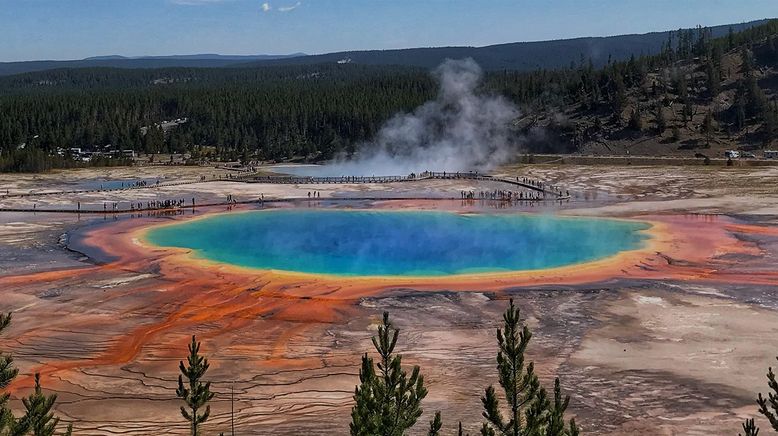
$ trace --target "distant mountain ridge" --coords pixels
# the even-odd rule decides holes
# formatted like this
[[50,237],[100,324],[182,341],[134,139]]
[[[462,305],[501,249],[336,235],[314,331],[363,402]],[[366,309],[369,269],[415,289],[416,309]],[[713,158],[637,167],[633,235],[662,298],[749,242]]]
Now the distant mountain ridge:
[[208,53],[204,54],[176,55],[154,56],[128,56],[116,55],[96,56],[83,59],[83,61],[106,60],[153,60],[176,59],[203,60],[213,60],[217,59],[230,60],[271,60],[295,57],[308,56],[304,53],[296,53],[285,55],[227,55]]
[[[398,65],[433,68],[448,58],[454,59],[472,57],[484,70],[499,70],[503,69],[525,71],[541,69],[553,69],[567,67],[572,63],[577,64],[582,58],[593,63],[595,67],[601,67],[611,61],[628,60],[630,56],[649,55],[658,53],[671,35],[678,31],[651,32],[650,33],[601,37],[587,37],[546,41],[509,43],[478,47],[439,47],[385,50],[347,51],[249,63],[242,66],[252,66],[272,64],[277,65],[330,63],[334,62],[373,65]],[[763,24],[770,20],[765,19],[744,23],[709,27],[713,38],[725,36],[731,29],[736,32]]]
[[4,76],[18,74],[64,68],[83,68],[104,67],[130,69],[147,69],[177,67],[202,68],[221,68],[254,61],[261,61],[278,60],[289,57],[305,56],[304,52],[287,55],[230,55],[208,54],[157,56],[128,57],[117,55],[98,56],[77,60],[66,60],[62,61],[50,60],[11,62],[0,62],[0,76]]
[[[565,67],[584,59],[592,62],[596,68],[610,61],[626,60],[631,56],[657,54],[675,31],[601,37],[587,37],[546,41],[509,43],[477,47],[438,47],[380,50],[345,51],[314,55],[299,53],[284,55],[257,55],[253,56],[208,54],[129,57],[114,55],[93,57],[81,60],[12,62],[0,63],[0,76],[63,68],[111,67],[116,68],[143,69],[177,67],[204,68],[245,67],[249,68],[270,65],[302,65],[332,63],[351,63],[369,65],[394,65],[433,68],[448,58],[472,58],[485,70],[515,70],[524,71]],[[769,20],[765,19],[750,22],[709,27],[713,37],[725,36],[731,29],[736,32],[763,24]]]

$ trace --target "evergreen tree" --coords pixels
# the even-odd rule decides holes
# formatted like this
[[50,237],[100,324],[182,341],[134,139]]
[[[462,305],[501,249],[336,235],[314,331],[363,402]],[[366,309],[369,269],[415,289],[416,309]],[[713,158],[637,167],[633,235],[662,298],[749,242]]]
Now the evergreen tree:
[[162,128],[158,126],[152,126],[148,128],[144,137],[144,153],[158,153],[163,151],[164,141],[164,134]]
[[756,427],[754,419],[747,419],[742,425],[744,432],[743,434],[738,433],[738,436],[758,436],[759,432],[759,428]]
[[667,122],[662,104],[657,104],[655,117],[656,121],[657,130],[660,135],[666,130],[667,126]]
[[[352,421],[350,425],[351,436],[403,436],[416,422],[422,413],[421,402],[428,393],[418,366],[414,366],[409,377],[401,364],[402,356],[393,354],[400,331],[394,328],[389,319],[389,314],[384,312],[382,324],[378,328],[378,335],[372,338],[372,343],[380,357],[380,361],[376,366],[367,354],[363,355],[360,373],[360,385],[356,387],[354,396],[355,404],[352,409]],[[431,432],[439,416],[431,424]]]
[[[59,423],[60,419],[54,416],[52,409],[56,401],[57,394],[44,395],[40,383],[40,373],[35,373],[34,380],[35,385],[33,393],[29,397],[21,399],[26,411],[25,416],[20,419],[19,427],[25,427],[31,436],[53,436]],[[64,435],[68,436],[72,435],[72,425],[69,425]]]
[[[14,434],[14,429],[17,425],[14,417],[7,405],[9,394],[3,392],[0,396],[0,435],[10,434]],[[5,390],[18,373],[18,369],[14,368],[12,356],[0,353],[0,388]],[[0,332],[6,329],[10,323],[11,319],[11,312],[4,315],[0,313]]]
[[774,106],[772,106],[765,112],[762,128],[766,136],[766,144],[776,137],[776,133],[778,133],[778,109]]
[[[757,398],[757,404],[759,408],[759,413],[763,415],[769,421],[771,428],[778,433],[778,382],[771,366],[767,371],[768,386],[770,390],[765,398],[760,392]],[[744,432],[743,436],[757,436],[760,428],[756,427],[754,419],[747,419],[742,425]]]
[[515,307],[511,298],[509,306],[503,317],[504,323],[503,328],[497,330],[498,345],[497,366],[500,384],[511,412],[506,421],[500,408],[500,403],[493,385],[488,387],[482,399],[484,407],[483,417],[487,420],[483,424],[481,432],[483,436],[536,436],[540,435],[553,436],[578,436],[578,430],[574,422],[567,428],[564,422],[564,414],[570,398],[562,399],[559,381],[555,381],[555,396],[553,405],[547,397],[545,389],[541,387],[532,362],[526,365],[524,354],[531,339],[532,335],[528,327],[521,324],[519,309]]
[[673,142],[677,142],[681,140],[681,132],[679,128],[677,127],[673,127],[672,131],[672,135],[671,138]]
[[694,108],[691,103],[688,99],[684,104],[682,111],[682,117],[684,125],[687,126],[690,121],[694,118],[695,112]]
[[560,379],[556,377],[554,389],[554,401],[551,406],[548,423],[545,434],[547,436],[578,436],[579,432],[574,419],[570,419],[569,428],[566,427],[564,415],[569,403],[569,396],[562,398]]
[[721,81],[719,72],[718,67],[715,66],[713,62],[708,62],[706,66],[706,84],[709,96],[709,97],[714,98],[721,92]]
[[778,381],[776,381],[776,377],[771,367],[769,367],[767,375],[768,381],[768,386],[772,392],[768,392],[767,398],[763,397],[761,393],[758,394],[757,403],[759,407],[759,412],[769,420],[772,428],[776,431],[778,431]]
[[675,82],[675,89],[676,93],[681,100],[685,103],[689,100],[688,89],[688,85],[685,72],[681,71],[677,76]]
[[[185,401],[187,407],[181,406],[181,414],[186,420],[190,422],[190,431],[192,436],[197,436],[201,435],[199,428],[202,423],[206,422],[210,414],[210,405],[206,404],[213,398],[214,394],[210,390],[210,382],[203,382],[202,379],[209,367],[208,360],[199,354],[200,345],[193,334],[191,342],[188,347],[189,351],[188,361],[186,366],[182,360],[179,366],[181,374],[178,379],[178,387],[176,391],[177,396]],[[187,384],[185,385],[183,378],[187,378]],[[202,414],[200,412],[205,406],[205,410]]]
[[621,72],[615,71],[612,73],[611,84],[612,88],[611,95],[611,104],[614,114],[620,116],[621,112],[622,112],[627,101],[626,92],[626,86]]
[[705,135],[706,139],[706,145],[709,147],[712,136],[716,129],[716,124],[711,111],[708,111],[703,122],[702,129]]
[[633,109],[631,113],[628,125],[629,128],[635,131],[640,132],[643,130],[644,126],[642,116],[639,109]]
[[746,98],[744,95],[736,96],[735,121],[735,127],[736,131],[741,131],[746,125]]
[[769,106],[767,97],[764,92],[759,86],[758,82],[755,77],[751,76],[745,79],[741,84],[739,88],[740,95],[744,97],[745,101],[747,115],[756,117],[763,118]]
[[428,436],[440,436],[440,432],[442,427],[442,421],[440,412],[439,411],[435,413],[434,419],[430,421],[430,427],[428,432]]
[[[487,422],[483,424],[482,431],[483,436],[496,435],[514,436],[540,434],[542,429],[536,413],[538,409],[546,408],[545,391],[541,387],[532,362],[525,366],[524,354],[532,336],[528,327],[520,325],[520,313],[511,300],[509,307],[503,317],[505,326],[497,331],[499,350],[497,357],[497,366],[500,382],[510,409],[510,415],[507,421],[501,412],[496,392],[493,386],[488,387],[482,400],[485,409],[483,415]],[[534,428],[530,427],[532,423],[536,424]]]

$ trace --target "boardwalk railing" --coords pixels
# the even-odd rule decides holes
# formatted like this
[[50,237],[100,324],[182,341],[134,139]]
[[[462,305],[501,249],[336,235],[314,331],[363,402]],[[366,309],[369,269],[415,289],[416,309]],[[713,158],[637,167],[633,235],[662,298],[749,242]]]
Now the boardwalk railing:
[[419,180],[421,178],[411,178],[411,176],[351,176],[329,177],[305,176],[256,176],[248,178],[244,177],[225,179],[227,181],[232,181],[254,183],[283,184],[368,184],[391,183]]
[[561,190],[551,185],[536,181],[526,181],[522,178],[514,179],[481,174],[474,172],[424,172],[418,174],[414,173],[407,176],[293,176],[274,175],[250,176],[245,175],[223,179],[225,181],[252,183],[283,184],[373,184],[408,182],[436,179],[443,180],[452,180],[461,179],[498,182],[518,186],[541,193],[561,196]]
[[262,205],[267,204],[294,202],[336,202],[393,201],[460,201],[464,204],[475,204],[479,202],[491,204],[510,204],[519,205],[552,202],[562,202],[568,199],[567,197],[550,199],[541,197],[520,199],[516,198],[511,199],[499,198],[495,199],[479,198],[417,196],[401,196],[395,197],[361,196],[359,197],[341,197],[312,199],[303,197],[290,197],[238,200],[227,202],[208,202],[195,205],[185,204],[180,206],[160,207],[120,207],[115,209],[85,208],[81,209],[55,208],[5,207],[0,207],[0,213],[8,212],[25,213],[59,213],[93,215],[110,215],[147,213],[156,214],[179,213],[189,210],[194,210],[222,206],[230,207],[238,205],[258,204]]

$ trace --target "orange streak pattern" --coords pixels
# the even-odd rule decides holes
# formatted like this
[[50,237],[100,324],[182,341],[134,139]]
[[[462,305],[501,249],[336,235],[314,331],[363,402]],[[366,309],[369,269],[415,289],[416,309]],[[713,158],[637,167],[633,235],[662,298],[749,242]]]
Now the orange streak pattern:
[[[119,259],[107,265],[0,278],[0,286],[10,287],[42,285],[120,271],[155,272],[164,282],[163,289],[136,287],[129,291],[146,297],[144,309],[153,308],[159,316],[158,320],[142,324],[122,334],[103,352],[83,359],[51,361],[36,369],[45,375],[86,367],[124,365],[137,359],[148,344],[173,343],[166,351],[171,357],[181,355],[182,343],[172,341],[165,336],[203,325],[212,325],[205,334],[198,333],[198,337],[205,340],[222,336],[249,326],[260,318],[295,322],[296,327],[277,335],[267,365],[289,366],[301,364],[301,359],[288,356],[288,341],[316,324],[340,322],[355,311],[354,306],[362,298],[379,295],[393,289],[476,291],[501,291],[509,288],[545,285],[577,285],[616,279],[645,279],[708,282],[724,282],[778,285],[778,271],[739,271],[735,262],[721,257],[732,254],[761,255],[761,250],[754,245],[738,240],[732,233],[778,236],[778,229],[751,225],[736,224],[725,218],[707,220],[678,216],[635,217],[652,223],[651,240],[644,249],[625,252],[604,260],[547,270],[443,277],[344,277],[255,270],[217,264],[192,258],[186,251],[146,246],[142,241],[143,233],[151,223],[147,220],[128,220],[95,229],[86,235],[86,243],[101,248]],[[19,377],[12,390],[29,388],[33,381],[28,377]]]

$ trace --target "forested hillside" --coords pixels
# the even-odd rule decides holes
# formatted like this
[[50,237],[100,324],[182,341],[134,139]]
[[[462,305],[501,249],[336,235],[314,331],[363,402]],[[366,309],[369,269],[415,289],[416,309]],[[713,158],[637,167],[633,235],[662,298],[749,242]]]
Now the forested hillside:
[[[35,171],[66,164],[61,151],[75,146],[86,150],[129,149],[146,152],[191,152],[194,158],[260,160],[325,159],[340,151],[349,152],[376,132],[385,121],[399,111],[407,111],[434,97],[437,85],[426,70],[417,68],[331,64],[227,69],[181,68],[145,70],[93,69],[44,71],[0,78],[0,171]],[[768,147],[777,135],[775,92],[778,87],[777,45],[778,19],[757,27],[715,38],[710,28],[671,33],[658,54],[609,63],[599,69],[587,58],[568,68],[527,72],[508,70],[487,73],[483,92],[502,94],[522,108],[525,115],[515,123],[515,134],[537,139],[525,142],[530,151],[618,153],[690,153],[713,146]],[[186,119],[170,129],[169,120]]]
[[[399,110],[408,110],[431,98],[436,90],[433,81],[425,72],[412,69],[328,65],[313,67],[283,67],[260,69],[227,70],[189,69],[124,71],[108,69],[51,71],[0,80],[5,95],[0,96],[0,137],[6,164],[5,170],[21,169],[35,164],[22,160],[34,149],[51,152],[59,148],[82,147],[92,149],[110,144],[119,149],[131,149],[149,153],[189,151],[200,157],[201,146],[207,146],[210,158],[235,159],[249,154],[259,159],[287,159],[295,156],[328,157],[335,151],[348,150],[358,142],[370,138],[381,123]],[[154,124],[184,116],[190,121],[164,133]],[[150,127],[146,136],[141,133],[142,127]],[[26,142],[24,149],[17,148]]]
[[[527,99],[522,88],[516,99],[533,102],[534,108],[518,124],[523,130],[542,129],[546,134],[542,143],[531,144],[534,151],[558,152],[565,151],[592,154],[615,154],[720,156],[725,149],[739,149],[746,152],[775,147],[778,133],[778,21],[773,20],[764,25],[716,39],[704,30],[682,34],[655,56],[635,58],[599,69],[587,65],[571,70],[532,74],[543,85],[538,88],[560,92],[535,93]],[[513,85],[522,81],[506,73],[503,86],[509,94],[515,95]]]

